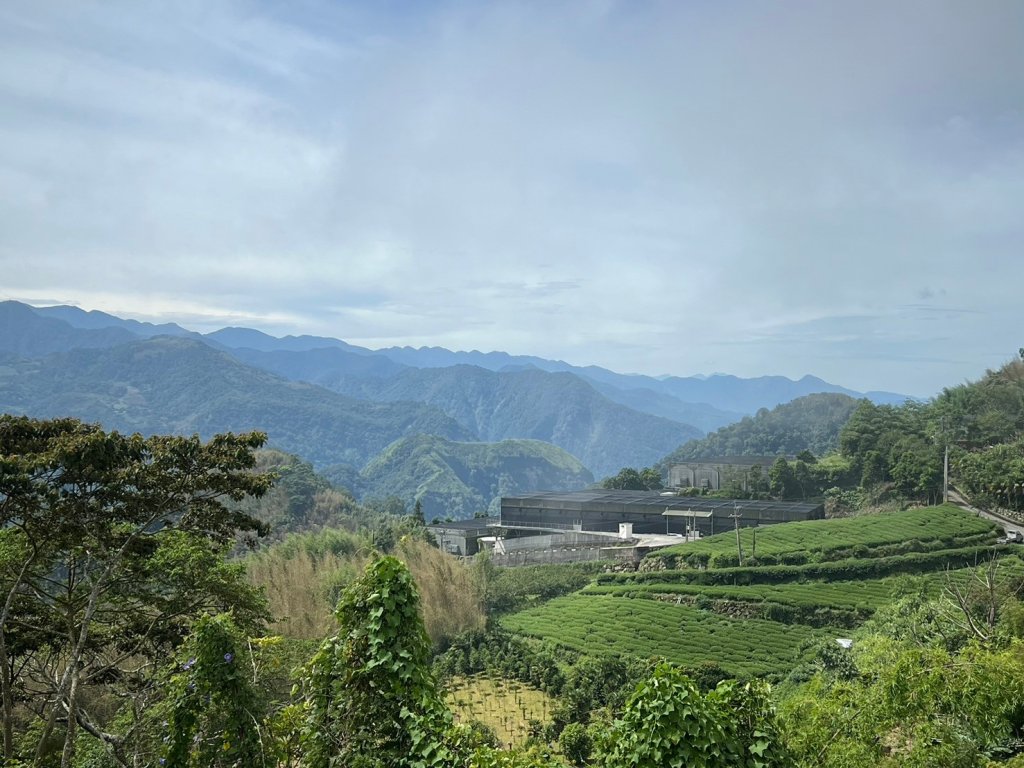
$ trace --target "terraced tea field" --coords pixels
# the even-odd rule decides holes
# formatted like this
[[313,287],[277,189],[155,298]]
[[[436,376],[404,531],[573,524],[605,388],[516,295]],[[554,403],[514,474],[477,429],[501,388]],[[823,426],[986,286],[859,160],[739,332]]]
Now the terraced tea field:
[[739,677],[787,672],[799,661],[798,652],[805,641],[836,636],[836,631],[756,619],[732,619],[691,607],[648,600],[635,600],[596,596],[574,595],[553,600],[541,606],[505,617],[501,624],[514,632],[546,640],[588,654],[630,655],[640,657],[660,656],[687,666],[713,661]]
[[[1024,548],[994,544],[999,530],[986,521],[954,507],[945,506],[845,519],[792,523],[758,529],[757,561],[732,568],[736,544],[734,532],[667,549],[677,554],[667,562],[681,567],[597,575],[596,582],[575,593],[501,619],[508,630],[593,655],[661,656],[687,666],[713,661],[737,676],[784,674],[798,664],[800,650],[811,640],[844,636],[893,598],[898,587],[938,595],[948,580],[966,582],[995,557],[1000,557],[999,571],[1003,581],[1024,580]],[[747,548],[752,544],[753,531],[743,530]],[[693,568],[693,552],[704,559]],[[663,554],[649,556],[656,564]]]
[[[762,561],[801,563],[855,557],[868,557],[952,548],[993,541],[999,534],[999,529],[988,521],[952,505],[939,506],[850,518],[798,522],[757,528],[756,537],[756,557]],[[737,549],[735,533],[729,532],[664,549],[651,555],[651,559],[702,561],[712,567],[734,565]],[[754,528],[743,528],[740,538],[746,557],[754,553]]]
[[586,595],[610,595],[619,596],[665,594],[673,594],[693,596],[702,595],[712,599],[758,602],[772,602],[804,608],[823,607],[840,609],[873,611],[890,600],[897,583],[894,579],[830,582],[805,582],[740,586],[707,586],[673,583],[654,583],[615,585],[591,585],[581,592]]

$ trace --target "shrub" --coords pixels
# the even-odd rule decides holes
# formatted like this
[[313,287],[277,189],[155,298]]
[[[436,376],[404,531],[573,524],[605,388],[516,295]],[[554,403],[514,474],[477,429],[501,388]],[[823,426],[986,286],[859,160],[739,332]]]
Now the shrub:
[[576,722],[567,725],[563,730],[559,738],[559,747],[566,758],[574,765],[579,766],[585,764],[589,757],[593,747],[592,739],[585,726]]

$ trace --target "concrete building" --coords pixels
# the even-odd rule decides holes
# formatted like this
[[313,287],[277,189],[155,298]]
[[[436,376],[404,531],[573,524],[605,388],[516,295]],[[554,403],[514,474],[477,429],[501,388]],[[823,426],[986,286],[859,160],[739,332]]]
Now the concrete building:
[[434,524],[427,526],[428,530],[433,534],[440,549],[450,554],[462,556],[468,556],[475,555],[480,549],[480,539],[490,536],[494,536],[495,532],[493,526],[498,523],[498,519],[493,517],[453,521]]

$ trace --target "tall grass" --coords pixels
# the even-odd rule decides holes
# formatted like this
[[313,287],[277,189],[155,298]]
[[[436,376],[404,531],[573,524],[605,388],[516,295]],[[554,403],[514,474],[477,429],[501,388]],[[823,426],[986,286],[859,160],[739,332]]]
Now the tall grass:
[[[293,534],[264,551],[249,556],[246,560],[248,577],[252,583],[264,587],[274,619],[272,630],[276,633],[300,639],[318,639],[330,634],[336,626],[332,613],[342,590],[361,573],[372,554],[368,540],[342,530],[326,529],[317,533]],[[484,628],[485,618],[480,591],[471,572],[456,559],[421,541],[405,538],[397,546],[393,554],[406,562],[418,586],[425,625],[433,642],[440,647],[446,646],[449,639],[467,630]]]
[[419,588],[425,625],[428,633],[435,644],[442,647],[447,646],[449,640],[465,631],[483,629],[486,621],[481,591],[470,570],[457,559],[421,541],[403,540],[398,547],[397,556],[406,562]]

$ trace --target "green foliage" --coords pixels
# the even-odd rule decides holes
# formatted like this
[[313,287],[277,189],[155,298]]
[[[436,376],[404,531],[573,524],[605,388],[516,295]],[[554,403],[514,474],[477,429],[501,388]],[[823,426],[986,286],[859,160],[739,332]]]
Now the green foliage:
[[248,768],[273,764],[273,758],[264,752],[261,732],[266,706],[244,667],[244,639],[228,615],[201,618],[177,656],[183,660],[169,681],[167,706],[169,710],[166,761],[167,768]]
[[552,726],[555,733],[573,722],[584,724],[591,722],[595,713],[599,711],[619,711],[637,681],[651,672],[647,661],[628,657],[624,658],[598,654],[594,656],[582,655],[568,671],[559,706],[552,714]]
[[885,557],[855,558],[802,565],[786,565],[729,567],[700,570],[695,569],[603,575],[598,578],[599,584],[658,583],[678,583],[708,585],[730,585],[775,584],[809,580],[842,581],[857,579],[874,579],[901,574],[929,573],[946,568],[958,569],[972,566],[984,561],[993,555],[1009,552],[1009,546],[977,545]]
[[822,393],[803,396],[769,410],[763,408],[753,417],[744,417],[741,421],[722,428],[707,437],[686,443],[660,462],[658,466],[665,466],[689,459],[745,455],[754,456],[794,455],[805,450],[820,456],[836,449],[840,430],[857,407],[857,401],[847,395]]
[[662,490],[663,485],[661,472],[655,468],[647,467],[640,470],[629,467],[624,467],[616,475],[605,478],[601,483],[601,487],[608,489],[629,490]]
[[489,613],[503,613],[520,608],[525,604],[549,599],[576,591],[590,583],[603,568],[601,563],[574,563],[558,565],[539,565],[508,568],[494,568],[486,583],[485,603]]
[[1024,432],[1024,362],[1015,359],[996,371],[989,371],[978,381],[946,389],[929,404],[907,403],[902,406],[877,406],[865,400],[861,402],[843,429],[840,438],[840,449],[859,475],[863,488],[887,482],[904,498],[926,501],[938,500],[942,490],[943,453],[947,445],[950,449],[953,482],[959,483],[981,503],[1003,506],[1013,510],[1024,510],[1024,467],[1021,437]]
[[363,576],[344,591],[337,610],[339,632],[326,640],[303,672],[302,691],[308,714],[303,736],[306,768],[389,766],[400,767],[449,766],[454,758],[444,740],[452,719],[439,693],[429,667],[430,644],[419,611],[419,598],[410,572],[398,559],[384,556],[369,563]]
[[565,763],[552,756],[545,750],[535,747],[528,748],[524,750],[499,750],[488,747],[482,747],[473,752],[466,764],[466,768],[567,768]]
[[[254,470],[254,451],[264,442],[264,434],[218,435],[204,444],[199,438],[123,435],[73,420],[38,421],[22,417],[0,416],[0,578],[4,607],[0,615],[0,686],[2,690],[5,756],[11,757],[13,700],[36,697],[43,705],[32,712],[41,722],[37,744],[32,747],[39,754],[56,732],[58,719],[72,713],[64,730],[63,766],[73,760],[79,732],[96,735],[95,714],[83,693],[89,686],[103,686],[108,693],[144,704],[153,689],[152,670],[180,641],[197,615],[235,608],[237,619],[251,629],[266,619],[263,597],[245,583],[241,567],[224,563],[223,555],[239,529],[263,533],[264,525],[228,503],[266,492],[272,479]],[[120,761],[130,760],[134,741],[116,733],[103,738]],[[125,726],[134,731],[139,723],[132,721]]]
[[1000,507],[1024,513],[1024,437],[1013,442],[997,445],[960,456],[954,463],[958,480],[976,503]]
[[593,741],[585,726],[579,723],[570,723],[563,730],[559,737],[559,747],[563,754],[571,764],[578,766],[584,765],[590,756],[593,746]]
[[783,729],[797,766],[835,768],[859,765],[874,765],[890,768],[906,766],[980,766],[984,757],[1011,754],[1024,721],[1024,668],[1019,646],[992,652],[970,644],[955,654],[941,648],[909,646],[871,634],[860,641],[864,648],[855,658],[863,674],[841,682],[821,674],[785,701],[781,710]]
[[[760,608],[759,617],[818,625],[817,619],[837,621],[843,616],[849,617],[842,625],[858,624],[880,607],[888,603],[899,582],[895,579],[826,582],[817,581],[777,584],[737,585],[700,585],[666,582],[653,582],[641,584],[610,584],[587,587],[582,594],[595,595],[629,595],[635,597],[678,595],[704,599],[705,602],[724,601],[723,609],[728,610],[733,603],[746,603]],[[786,608],[793,609],[789,611],[778,611]]]
[[491,626],[485,631],[468,632],[456,638],[445,652],[435,658],[434,669],[440,679],[486,673],[494,676],[520,681],[555,696],[564,690],[565,678],[561,666],[565,654],[557,654],[546,648],[539,648],[497,626]]
[[730,766],[756,768],[790,765],[783,749],[766,687],[760,683],[723,683],[706,695],[702,694],[688,677],[672,665],[662,665],[640,685],[626,704],[621,719],[617,721],[611,739],[613,745],[605,760],[606,768],[726,768]]
[[272,539],[280,538],[292,532],[298,532],[324,526],[342,526],[364,516],[355,500],[348,492],[334,488],[328,480],[315,472],[312,465],[298,457],[274,450],[260,450],[257,455],[256,467],[259,471],[272,473],[275,479],[274,487],[259,499],[246,499],[238,504],[238,508],[270,525]]

